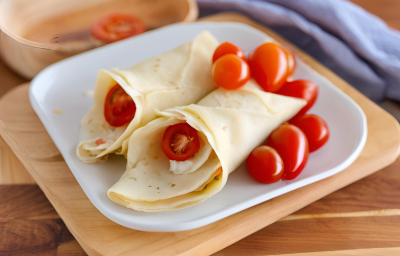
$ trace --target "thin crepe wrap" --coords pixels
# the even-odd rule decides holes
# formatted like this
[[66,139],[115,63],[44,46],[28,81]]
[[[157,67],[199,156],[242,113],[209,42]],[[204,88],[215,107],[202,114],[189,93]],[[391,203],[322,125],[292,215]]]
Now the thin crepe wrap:
[[[160,117],[134,132],[129,141],[128,161],[127,169],[118,182],[107,191],[110,199],[119,204],[136,210],[150,212],[174,210],[191,206],[200,203],[221,190],[227,182],[228,175],[243,163],[254,148],[266,140],[270,133],[280,125],[291,118],[306,104],[305,100],[263,92],[254,81],[250,80],[243,88],[233,91],[227,91],[223,89],[217,89],[195,104],[169,109],[158,113]],[[204,136],[213,149],[208,158],[196,171],[186,174],[175,174],[170,171],[170,161],[164,154],[161,147],[161,140],[166,127],[181,122],[186,122],[198,131],[201,138]],[[222,175],[214,179],[218,172],[222,166]]]
[[[78,158],[85,163],[94,163],[100,160],[105,160],[108,154],[114,152],[120,154],[126,154],[127,148],[127,143],[122,143],[137,129],[157,117],[153,109],[163,110],[172,107],[186,105],[197,102],[215,88],[211,76],[211,61],[214,49],[217,47],[218,43],[211,33],[204,31],[195,37],[193,41],[185,43],[174,49],[143,61],[126,70],[119,69],[105,70],[100,70],[94,92],[94,104],[82,121],[82,128],[77,153]],[[117,82],[136,103],[136,114],[131,122],[121,127],[114,127],[108,124],[104,116],[104,104],[107,93]],[[100,139],[103,144],[96,143]]]

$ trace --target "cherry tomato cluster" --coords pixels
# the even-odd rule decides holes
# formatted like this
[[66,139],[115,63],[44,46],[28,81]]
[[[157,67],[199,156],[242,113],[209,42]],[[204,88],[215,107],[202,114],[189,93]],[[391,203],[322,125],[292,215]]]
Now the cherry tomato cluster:
[[218,46],[214,53],[212,61],[213,61],[212,72],[213,79],[216,85],[228,90],[233,90],[237,89],[245,84],[250,78],[250,68],[243,52],[240,48],[233,44],[229,42],[224,42]]
[[293,73],[295,69],[295,61],[294,56],[290,50],[271,42],[262,44],[249,54],[249,58],[246,59],[244,52],[237,46],[229,42],[222,42],[215,51],[212,59],[213,63],[212,72],[213,79],[216,85],[228,90],[234,90],[244,85],[252,76],[263,89],[267,92],[275,92],[281,88],[286,81]]
[[272,132],[269,137],[266,145],[256,147],[249,156],[247,160],[247,168],[252,177],[261,182],[266,183],[273,183],[279,181],[280,179],[289,180],[295,179],[301,172],[307,164],[309,153],[318,149],[326,143],[329,137],[329,130],[325,121],[319,116],[312,114],[304,114],[299,117],[295,117]]
[[[227,90],[234,90],[244,85],[251,78],[250,74],[265,91],[287,96],[301,98],[308,102],[290,121],[282,125],[271,133],[266,145],[260,146],[254,149],[247,159],[247,168],[250,174],[257,180],[264,183],[273,183],[282,179],[291,180],[297,177],[307,164],[309,152],[313,152],[323,146],[329,138],[329,130],[325,121],[317,115],[311,114],[305,114],[315,103],[318,93],[318,86],[310,81],[304,80],[287,81],[293,74],[296,66],[293,52],[275,43],[265,43],[256,48],[246,60],[244,52],[237,46],[228,42],[224,42],[215,50],[212,60],[213,64],[212,74],[215,84]],[[169,159],[177,161],[185,161],[194,155],[199,149],[200,145],[196,130],[186,123],[169,126],[163,135],[162,148],[165,154]]]
[[[314,104],[317,97],[318,90],[318,86],[311,82],[303,80],[299,80],[291,82],[286,82],[280,90],[275,93],[305,99],[307,104],[299,113],[290,120],[273,131],[269,137],[266,146],[260,146],[253,150],[247,160],[247,168],[250,174],[257,180],[264,183],[271,183],[281,180],[279,179],[290,180],[295,179],[301,172],[307,164],[309,153],[315,151],[324,145],[328,140],[330,133],[327,123],[320,117],[314,114],[304,114]],[[268,158],[268,163],[264,160]]]
[[309,153],[318,149],[326,143],[330,134],[327,123],[319,116],[305,113],[314,105],[318,95],[318,86],[312,82],[304,80],[287,81],[293,75],[296,65],[294,55],[290,50],[275,43],[264,43],[259,46],[246,58],[242,50],[232,43],[224,42],[214,51],[212,74],[215,84],[228,90],[233,90],[242,86],[252,77],[267,92],[304,99],[308,103],[293,118],[272,132],[269,137],[266,145],[260,146],[254,149],[247,159],[247,168],[250,174],[257,180],[264,183],[273,183],[282,179],[291,180],[297,177],[307,164]]

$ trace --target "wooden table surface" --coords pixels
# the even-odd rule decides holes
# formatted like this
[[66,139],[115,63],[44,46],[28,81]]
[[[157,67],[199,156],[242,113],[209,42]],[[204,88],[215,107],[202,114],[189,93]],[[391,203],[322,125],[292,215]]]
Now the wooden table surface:
[[[277,254],[298,255],[311,255],[333,255],[400,255],[400,171],[400,160],[397,160],[394,164],[374,174],[340,190],[267,227],[220,251],[215,255],[273,255]],[[0,172],[0,255],[87,255],[73,237],[39,188],[27,174],[23,167],[0,137],[0,169],[12,168],[17,171],[12,175]],[[400,29],[400,0],[352,0],[356,3],[385,20],[393,28]],[[17,76],[0,61],[0,95],[26,81]],[[302,230],[300,237],[298,230]]]

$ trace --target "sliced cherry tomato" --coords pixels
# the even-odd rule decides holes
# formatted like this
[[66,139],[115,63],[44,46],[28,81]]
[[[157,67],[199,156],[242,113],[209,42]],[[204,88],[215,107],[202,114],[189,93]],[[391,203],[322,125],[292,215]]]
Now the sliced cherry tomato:
[[311,152],[315,151],[321,147],[326,143],[329,138],[330,134],[328,126],[326,122],[320,117],[314,114],[306,114],[291,120],[290,123],[296,126],[302,130],[306,136],[308,141],[309,147],[309,151]]
[[131,15],[115,13],[107,16],[98,20],[92,24],[92,34],[98,39],[107,43],[111,43],[117,41],[139,34],[145,32],[145,25],[143,21]]
[[289,124],[283,124],[278,128],[271,133],[268,139],[267,145],[273,148],[278,152],[282,159],[284,164],[284,171],[281,179],[291,180],[297,177],[301,172],[304,168],[308,160],[309,151],[308,146],[308,142],[306,137],[302,131],[297,127],[293,125]]
[[247,169],[251,176],[258,181],[264,183],[273,183],[278,181],[281,179],[284,169],[283,161],[279,155],[276,150],[268,146],[259,146],[254,149],[251,153],[247,159],[246,163]]
[[296,66],[294,55],[291,50],[290,50],[286,48],[282,47],[282,48],[285,52],[287,57],[288,63],[288,79],[294,73]]
[[243,52],[239,47],[232,43],[228,42],[223,42],[218,46],[214,52],[213,59],[213,63],[219,58],[227,54],[234,54],[245,61],[246,61],[246,58]]
[[300,116],[304,114],[312,107],[316,100],[318,93],[318,85],[310,81],[304,80],[296,80],[291,82],[287,82],[283,85],[281,89],[275,92],[277,94],[293,97],[305,99],[307,101],[307,105],[301,109],[295,117],[295,118]]
[[218,59],[212,66],[212,74],[215,84],[225,89],[229,90],[233,90],[238,88],[244,85],[250,78],[250,70],[247,62],[240,58],[234,54],[226,54]]
[[115,127],[119,127],[124,125],[130,122],[134,118],[136,110],[136,105],[132,99],[124,90],[119,84],[117,84],[111,88],[106,97],[104,107],[104,112],[105,118],[110,125]]
[[200,146],[200,142],[196,130],[187,123],[181,123],[169,126],[165,131],[162,140],[162,149],[164,153],[170,160],[179,161],[183,161],[187,160],[193,156],[199,150]]
[[286,53],[284,49],[280,46],[274,43],[264,43],[255,49],[255,50],[250,56],[248,61],[250,68],[252,76],[263,89],[267,92],[274,92],[280,89],[285,82],[288,76],[288,58]]

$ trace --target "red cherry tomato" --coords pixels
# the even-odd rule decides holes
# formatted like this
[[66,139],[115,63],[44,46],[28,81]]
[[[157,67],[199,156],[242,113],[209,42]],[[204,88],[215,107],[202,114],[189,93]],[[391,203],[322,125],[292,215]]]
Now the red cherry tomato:
[[179,161],[184,161],[190,158],[199,150],[200,146],[200,142],[196,130],[187,123],[180,123],[173,125],[169,126],[165,131],[162,140],[162,149],[164,153],[170,160]]
[[274,92],[280,89],[285,82],[288,76],[288,58],[286,53],[284,49],[278,45],[274,43],[264,43],[257,48],[250,56],[248,61],[250,68],[252,76],[263,89],[267,92]]
[[282,48],[285,52],[287,57],[288,63],[288,77],[290,77],[294,73],[296,65],[294,55],[289,49],[282,47]]
[[212,73],[213,79],[216,85],[228,90],[233,90],[238,88],[244,85],[250,78],[250,70],[248,64],[244,60],[233,54],[228,54],[221,57],[213,64],[212,69]]
[[301,116],[290,121],[290,123],[296,126],[302,130],[306,136],[309,146],[309,151],[311,152],[315,151],[321,147],[326,143],[329,138],[330,134],[328,126],[326,122],[320,117],[314,114],[306,114]]
[[213,58],[212,62],[214,63],[216,60],[224,55],[229,54],[234,54],[245,61],[246,61],[246,58],[243,52],[239,47],[232,43],[228,42],[223,42],[218,46],[214,52]]
[[112,126],[119,127],[124,125],[128,123],[134,118],[136,110],[136,106],[134,102],[131,97],[127,94],[119,84],[113,86],[107,94],[105,101],[104,108],[104,113],[106,121]]
[[293,125],[289,124],[283,124],[278,128],[271,133],[268,140],[267,145],[273,148],[278,152],[282,159],[284,164],[284,172],[281,179],[291,180],[297,177],[301,172],[304,168],[308,160],[309,151],[308,146],[308,142],[306,137],[302,131],[297,127]]
[[130,15],[124,14],[120,14],[116,13],[107,16],[98,20],[92,24],[92,34],[98,39],[107,43],[111,43],[117,41],[139,34],[145,32],[145,25],[143,21],[137,18]]
[[310,81],[304,80],[296,80],[291,82],[287,82],[283,85],[281,89],[275,92],[277,94],[288,96],[292,97],[301,98],[307,101],[307,105],[301,109],[297,115],[294,117],[298,117],[304,114],[312,107],[316,100],[318,93],[318,85],[317,85]]
[[272,148],[268,146],[259,146],[254,149],[249,156],[246,162],[247,169],[251,176],[258,181],[264,183],[272,183],[276,182],[280,180],[282,176],[284,168],[282,159],[276,151]]

